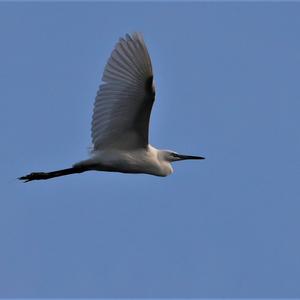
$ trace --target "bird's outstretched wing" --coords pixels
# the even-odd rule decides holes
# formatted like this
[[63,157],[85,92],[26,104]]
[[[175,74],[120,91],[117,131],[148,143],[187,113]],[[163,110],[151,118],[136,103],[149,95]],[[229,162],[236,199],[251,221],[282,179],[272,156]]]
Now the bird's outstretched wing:
[[151,60],[141,33],[133,33],[131,36],[127,34],[125,38],[121,38],[115,47],[107,63],[103,74],[102,81],[95,100],[92,122],[92,139],[95,151],[107,148],[126,149],[134,149],[148,146],[148,132],[150,115],[155,96]]

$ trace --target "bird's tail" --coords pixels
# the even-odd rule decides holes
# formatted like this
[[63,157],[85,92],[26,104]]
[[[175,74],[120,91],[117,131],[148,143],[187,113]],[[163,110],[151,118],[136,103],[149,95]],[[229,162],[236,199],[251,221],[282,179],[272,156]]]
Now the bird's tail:
[[19,180],[23,180],[24,182],[28,182],[34,180],[44,180],[56,177],[68,175],[77,173],[81,173],[90,170],[90,168],[82,167],[71,167],[73,168],[69,168],[55,171],[51,172],[34,172],[24,176],[18,178]]

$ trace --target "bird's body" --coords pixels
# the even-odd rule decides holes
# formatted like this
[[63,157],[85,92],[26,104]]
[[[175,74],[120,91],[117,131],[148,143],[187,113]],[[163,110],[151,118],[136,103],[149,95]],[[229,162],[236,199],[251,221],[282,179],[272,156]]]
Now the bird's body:
[[89,168],[90,170],[105,171],[117,172],[126,173],[142,173],[154,175],[159,176],[165,176],[170,175],[173,171],[173,169],[170,162],[165,161],[164,159],[163,151],[159,150],[155,148],[148,144],[148,148],[144,148],[129,150],[108,149],[94,152],[91,158],[80,162],[74,165],[74,167],[85,168]]
[[171,162],[186,159],[203,159],[203,157],[182,155],[166,150],[159,150],[150,145],[148,141],[148,134],[151,111],[155,98],[155,91],[151,61],[145,44],[142,35],[134,32],[131,36],[127,34],[125,38],[121,38],[115,47],[108,61],[103,74],[102,81],[95,100],[92,122],[92,137],[93,147],[90,158],[75,164],[71,168],[50,172],[35,172],[19,178],[26,181],[45,179],[93,170],[129,173],[142,173],[160,176],[170,175],[173,171]]

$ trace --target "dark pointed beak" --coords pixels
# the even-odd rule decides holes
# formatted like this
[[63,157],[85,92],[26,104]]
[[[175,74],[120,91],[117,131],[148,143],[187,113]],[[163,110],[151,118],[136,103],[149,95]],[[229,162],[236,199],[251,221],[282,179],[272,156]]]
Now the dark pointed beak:
[[180,160],[195,159],[205,159],[204,157],[198,156],[184,155],[179,154],[177,155]]

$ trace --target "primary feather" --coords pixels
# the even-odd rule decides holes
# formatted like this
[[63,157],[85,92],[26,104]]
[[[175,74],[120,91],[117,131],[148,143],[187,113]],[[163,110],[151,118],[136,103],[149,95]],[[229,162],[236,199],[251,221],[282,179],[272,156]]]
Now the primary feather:
[[94,146],[94,150],[102,150],[106,148],[125,149],[134,149],[147,147],[148,143],[148,132],[150,115],[155,96],[153,84],[153,74],[151,61],[145,44],[142,35],[134,32],[131,36],[127,34],[125,38],[121,38],[115,47],[105,67],[102,79],[103,83],[100,86],[95,101],[92,122],[92,141]]

